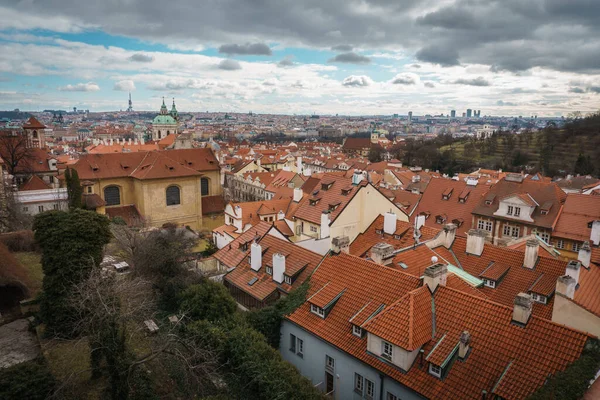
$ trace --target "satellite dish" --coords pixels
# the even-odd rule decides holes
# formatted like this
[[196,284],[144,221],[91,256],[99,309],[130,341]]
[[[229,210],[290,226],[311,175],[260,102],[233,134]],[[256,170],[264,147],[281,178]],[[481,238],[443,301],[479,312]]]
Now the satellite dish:
[[434,264],[438,262],[438,257],[436,256],[432,256],[431,258],[431,262]]

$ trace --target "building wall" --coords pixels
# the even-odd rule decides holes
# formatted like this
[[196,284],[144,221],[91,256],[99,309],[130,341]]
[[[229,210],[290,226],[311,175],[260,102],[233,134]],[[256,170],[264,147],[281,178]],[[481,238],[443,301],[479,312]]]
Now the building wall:
[[[334,392],[332,398],[338,400],[357,400],[365,398],[354,391],[354,381],[355,373],[359,374],[364,378],[368,379],[375,383],[374,399],[386,399],[388,390],[402,400],[411,400],[424,399],[421,396],[381,373],[377,370],[353,357],[315,336],[289,321],[284,320],[281,327],[281,334],[280,353],[285,360],[296,366],[302,375],[311,380],[313,384],[321,390],[325,390],[326,354],[335,360],[334,377]],[[290,333],[304,341],[304,353],[302,357],[290,351]],[[349,335],[351,335],[349,325]]]
[[600,336],[600,317],[597,316],[586,310],[571,300],[557,293],[555,296],[554,304],[553,308],[552,321],[558,323],[598,336]]

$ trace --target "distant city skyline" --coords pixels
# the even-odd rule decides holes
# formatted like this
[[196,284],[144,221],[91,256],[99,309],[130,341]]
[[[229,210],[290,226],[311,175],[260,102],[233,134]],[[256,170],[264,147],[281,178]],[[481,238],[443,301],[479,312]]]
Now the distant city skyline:
[[455,0],[390,2],[372,1],[280,1],[258,5],[238,0],[223,1],[206,8],[190,0],[169,2],[131,0],[122,4],[111,2],[85,3],[69,0],[0,4],[0,109],[39,111],[46,109],[88,109],[93,112],[127,110],[128,92],[132,92],[133,110],[156,111],[163,98],[177,97],[178,108],[184,112],[252,112],[264,114],[401,115],[449,114],[453,109],[459,117],[469,109],[482,111],[482,115],[558,117],[574,111],[591,112],[600,109],[600,29],[596,23],[600,14],[600,4],[583,0],[565,2],[550,0],[528,3]]

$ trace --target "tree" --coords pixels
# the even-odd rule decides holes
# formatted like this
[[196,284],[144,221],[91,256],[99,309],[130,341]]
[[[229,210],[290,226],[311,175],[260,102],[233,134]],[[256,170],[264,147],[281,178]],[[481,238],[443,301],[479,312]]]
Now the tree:
[[69,168],[67,168],[65,172],[65,179],[67,187],[68,198],[69,204],[69,209],[82,208],[82,198],[83,190],[79,179],[77,170]]
[[575,174],[584,175],[590,175],[594,173],[594,165],[590,156],[586,156],[580,152],[574,166],[574,170]]
[[235,302],[224,286],[205,278],[202,283],[193,285],[184,290],[180,295],[181,298],[180,305],[181,312],[185,314],[192,320],[200,320],[217,321],[230,316],[235,312],[237,307]]
[[0,158],[2,158],[9,174],[15,176],[18,172],[23,173],[27,173],[32,170],[31,163],[35,157],[34,150],[29,145],[29,141],[26,134],[21,134],[17,133],[13,134],[9,133],[2,133],[0,136]]
[[382,161],[382,159],[383,149],[379,146],[372,146],[369,151],[368,158],[370,162],[374,163]]
[[74,311],[67,300],[73,287],[87,278],[92,270],[98,267],[102,259],[103,246],[108,243],[111,237],[108,218],[95,212],[76,209],[69,212],[61,211],[51,211],[36,215],[34,223],[35,238],[42,251],[42,266],[44,274],[43,285],[43,292],[40,305],[40,314],[46,325],[46,333],[64,337],[71,337],[77,334],[75,328]]
[[56,381],[46,365],[40,360],[34,360],[3,369],[0,369],[0,399],[15,399],[44,400],[51,397],[56,388]]

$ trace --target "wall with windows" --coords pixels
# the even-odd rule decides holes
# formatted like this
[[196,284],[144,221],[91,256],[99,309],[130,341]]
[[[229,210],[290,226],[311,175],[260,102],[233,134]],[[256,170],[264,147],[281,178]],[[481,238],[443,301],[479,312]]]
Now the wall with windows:
[[[326,391],[326,372],[333,371],[334,383],[334,391],[332,398],[338,400],[381,399],[386,399],[388,391],[399,399],[406,400],[412,400],[423,399],[423,397],[390,378],[383,375],[377,370],[342,351],[315,336],[289,321],[283,321],[281,329],[281,336],[280,352],[283,358],[298,368],[301,374],[311,380],[314,385],[323,391]],[[357,379],[362,381],[362,393],[355,389]],[[327,355],[334,360],[334,367],[327,366]],[[293,334],[296,339],[295,349],[291,350],[293,346],[289,336]],[[302,355],[298,354],[298,339],[302,340]],[[368,396],[367,387],[373,388],[372,398]],[[380,393],[383,382],[383,394]]]

